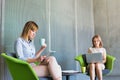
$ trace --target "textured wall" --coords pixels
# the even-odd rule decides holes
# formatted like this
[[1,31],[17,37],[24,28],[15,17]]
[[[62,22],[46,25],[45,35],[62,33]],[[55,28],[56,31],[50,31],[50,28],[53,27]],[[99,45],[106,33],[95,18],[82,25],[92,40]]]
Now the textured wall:
[[[2,44],[3,38],[3,36],[2,31],[3,33],[2,28],[3,30],[2,25],[2,8],[1,3],[2,5],[2,0],[0,0],[0,54],[3,50],[3,46]],[[4,80],[4,77],[1,76],[4,76],[5,73],[3,68],[5,67],[4,64],[3,60],[0,55],[0,80]]]
[[[4,36],[3,41],[4,39],[4,48],[6,52],[14,52],[14,41],[15,41],[17,37],[19,37],[25,22],[29,20],[32,20],[36,22],[40,26],[40,30],[37,33],[35,40],[36,49],[38,50],[40,46],[40,38],[44,37],[45,39],[46,37],[46,42],[48,45],[48,47],[44,53],[41,54],[44,54],[50,50],[54,50],[57,52],[53,54],[57,59],[63,70],[64,69],[73,69],[80,70],[78,62],[75,61],[74,58],[76,55],[86,53],[87,49],[91,46],[91,37],[93,36],[94,32],[93,13],[93,4],[92,0],[6,0],[5,3],[4,13],[5,13],[3,17],[4,19],[4,27],[3,25],[4,31]],[[6,69],[6,65],[2,65],[4,68],[4,73],[2,70],[2,75],[1,75],[4,79],[5,80],[11,80],[8,70]],[[82,80],[86,80],[87,77],[82,77],[86,75],[83,75],[77,76],[77,75],[70,77],[74,80],[79,80],[80,77]]]
[[[40,27],[40,30],[37,35],[39,37],[36,37],[35,42],[37,49],[38,49],[40,45],[38,44],[41,37],[45,37],[47,41],[48,45],[48,49],[46,50],[47,52],[50,48],[58,52],[54,54],[63,69],[78,69],[79,71],[79,64],[73,62],[76,62],[73,60],[74,56],[75,56],[81,53],[85,53],[87,49],[90,45],[91,44],[90,39],[94,33],[94,30],[96,34],[100,34],[103,40],[104,46],[107,50],[108,54],[110,54],[116,57],[116,61],[115,64],[114,69],[111,75],[120,75],[120,73],[118,70],[120,66],[119,62],[120,62],[119,56],[120,56],[119,52],[120,45],[119,47],[120,41],[120,36],[119,38],[120,33],[120,29],[119,25],[120,25],[119,21],[120,17],[120,1],[118,0],[33,0],[6,0],[5,6],[4,11],[5,9],[5,14],[3,15],[4,19],[1,18],[1,7],[0,5],[0,39],[0,44],[2,44],[3,37],[2,34],[5,34],[4,37],[4,45],[5,50],[9,52],[13,52],[13,42],[20,34],[23,26],[26,21],[31,19],[36,21]],[[9,72],[8,71],[5,64],[3,62],[0,57],[0,80],[10,80]],[[88,78],[84,75],[79,74],[81,75],[76,75],[77,79],[73,78],[75,77],[71,77],[72,79],[77,80],[82,79],[82,80],[86,80]],[[5,24],[4,25],[6,26],[1,26],[1,22],[4,22],[4,21],[1,21],[1,19],[4,20],[5,18]],[[112,80],[115,79],[115,80],[119,80],[119,77],[114,78],[114,76],[109,78]],[[94,12],[94,24],[93,22],[93,11]],[[105,77],[105,80],[108,80],[108,77]],[[95,29],[92,25],[95,24]],[[51,30],[51,32],[49,35],[49,30]],[[3,28],[6,30],[2,31],[2,29]],[[5,73],[7,77],[4,76]],[[3,33],[1,34],[1,32],[5,32]],[[49,38],[51,35],[51,39]],[[1,49],[1,45],[0,46]]]
[[[1,48],[2,42],[1,43],[2,37],[2,33],[1,35],[2,31],[2,26],[1,28],[2,24],[2,17],[0,12],[0,53],[1,52]],[[2,11],[2,7],[0,5],[0,11],[1,13]],[[1,0],[0,0],[0,4],[1,4]]]
[[104,46],[107,50],[107,53],[112,55],[116,57],[116,59],[114,69],[111,75],[120,75],[120,71],[117,70],[120,68],[120,57],[119,59],[120,55],[120,36],[119,38],[120,34],[120,7],[119,3],[120,5],[120,0],[93,0],[94,2],[94,18],[95,28],[95,32],[96,34],[100,34],[101,35],[103,40]]

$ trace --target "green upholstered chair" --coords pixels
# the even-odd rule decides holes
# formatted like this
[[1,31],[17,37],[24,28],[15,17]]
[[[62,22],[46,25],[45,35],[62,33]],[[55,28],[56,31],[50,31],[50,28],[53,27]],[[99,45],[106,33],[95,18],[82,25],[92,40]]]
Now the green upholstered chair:
[[32,68],[29,64],[29,63],[26,62],[13,57],[9,56],[4,53],[3,53],[0,55],[4,58],[10,72],[12,76],[13,80],[39,80],[38,76],[36,75]]
[[[103,70],[103,77],[105,75],[109,75],[112,71],[114,66],[114,62],[116,58],[112,56],[107,54],[105,66],[105,70]],[[86,59],[85,54],[81,54],[81,55],[75,57],[75,60],[79,62],[80,66],[83,67],[87,67]],[[88,71],[88,70],[86,70],[86,72],[89,76]],[[95,80],[97,78],[96,76]],[[81,69],[82,69],[83,68],[81,68]]]

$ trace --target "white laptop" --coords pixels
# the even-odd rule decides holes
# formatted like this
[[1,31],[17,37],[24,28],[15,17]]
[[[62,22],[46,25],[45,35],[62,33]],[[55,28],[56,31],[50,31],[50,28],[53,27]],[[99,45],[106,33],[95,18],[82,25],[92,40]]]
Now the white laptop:
[[93,63],[102,62],[102,53],[87,53],[86,55],[86,59],[87,63]]

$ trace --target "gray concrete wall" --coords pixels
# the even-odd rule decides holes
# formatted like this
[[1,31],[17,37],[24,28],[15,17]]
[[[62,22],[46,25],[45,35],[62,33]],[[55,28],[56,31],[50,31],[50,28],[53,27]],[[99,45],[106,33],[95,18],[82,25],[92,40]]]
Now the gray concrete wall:
[[[2,4],[2,0],[0,0],[0,53],[3,52],[3,36],[2,31],[3,33],[2,21],[3,23],[2,18],[2,14],[3,16],[2,12],[3,8],[1,4]],[[3,59],[1,57],[0,55],[0,80],[4,80],[4,77],[1,76],[4,76],[5,72],[4,69],[5,65]]]
[[[0,0],[0,49],[2,50],[1,48],[4,48],[9,52],[13,51],[13,42],[19,35],[21,31],[25,21],[29,19],[35,19],[39,24],[39,19],[41,23],[38,25],[42,26],[39,33],[43,36],[37,36],[35,45],[36,43],[37,48],[39,48],[38,41],[39,43],[39,38],[43,37],[48,38],[49,36],[47,32],[50,30],[46,27],[50,25],[50,29],[52,29],[51,38],[51,44],[52,42],[51,49],[53,50],[57,50],[57,54],[53,55],[56,56],[63,69],[75,69],[79,70],[79,64],[70,59],[73,59],[76,55],[84,53],[91,44],[90,39],[94,33],[95,30],[95,34],[100,34],[103,40],[104,46],[107,50],[107,53],[112,55],[116,57],[116,61],[115,64],[114,69],[110,77],[108,76],[104,77],[104,80],[119,80],[119,76],[120,74],[119,70],[120,64],[120,53],[119,49],[120,47],[120,36],[119,38],[120,32],[120,26],[119,28],[120,22],[120,0],[59,0],[43,0],[45,1],[39,0],[34,0],[35,2],[38,1],[37,4],[33,2],[30,3],[35,4],[37,5],[35,6],[34,4],[33,10],[37,8],[38,10],[35,17],[31,16],[34,14],[33,11],[28,14],[27,15],[27,10],[29,10],[29,5],[26,5],[23,9],[22,7],[26,4],[27,4],[27,1],[23,0],[11,0],[11,1],[6,3],[6,4],[11,3],[5,7],[9,7],[3,10],[4,11],[5,10],[9,12],[5,14],[2,14],[2,9],[1,2],[5,0],[3,0]],[[6,66],[1,58],[0,59],[0,80],[11,80],[11,78],[7,69]],[[89,77],[84,76],[86,75],[78,74],[80,75],[72,76],[72,80],[80,80],[78,79],[85,80],[89,80]],[[7,20],[5,20],[5,24],[2,24],[3,21],[4,23],[4,19],[2,19],[2,15],[4,15]],[[8,30],[12,31],[8,34]],[[47,43],[49,43],[49,39],[47,39]],[[63,39],[65,43],[62,45],[63,41]],[[3,45],[3,42],[5,42],[5,45]],[[94,22],[93,19],[93,14],[94,16]],[[13,5],[17,7],[12,7]],[[16,29],[10,29],[12,28],[10,27],[14,28]],[[67,62],[65,62],[61,61],[63,60]],[[12,37],[7,37],[7,36],[11,36]],[[51,1],[50,3],[49,5],[49,1]],[[3,28],[5,28],[4,32]],[[2,35],[6,33],[4,36]],[[11,32],[15,31],[14,33]],[[6,1],[10,1],[8,0],[6,0]],[[39,17],[36,16],[40,15],[39,16]],[[16,35],[13,34],[16,33]],[[70,55],[70,57],[67,56]],[[6,26],[1,26],[4,25]]]
[[120,64],[120,36],[119,38],[120,34],[120,0],[93,0],[94,4],[94,18],[95,30],[95,34],[100,34],[103,40],[104,46],[107,50],[107,53],[112,55],[116,57],[116,59],[114,69],[111,75],[120,75],[120,70],[119,72]]
[[[42,55],[49,51],[50,50],[54,50],[57,52],[52,55],[55,56],[58,62],[61,66],[63,70],[69,69],[80,70],[80,67],[78,63],[74,59],[74,57],[80,54],[84,54],[87,50],[90,45],[91,47],[91,40],[90,40],[94,33],[93,13],[93,0],[5,0],[4,13],[5,13],[2,20],[4,20],[4,26],[1,27],[5,29],[3,30],[4,38],[2,38],[4,41],[4,48],[5,52],[14,52],[14,41],[15,41],[17,37],[19,37],[23,27],[26,21],[31,20],[35,21],[40,27],[39,31],[37,33],[35,40],[36,49],[38,50],[40,46],[40,38],[44,37],[45,39],[46,37],[46,42],[48,46],[46,50]],[[2,71],[0,76],[2,79],[0,80],[11,80],[11,76],[10,76],[8,71],[6,67],[8,66],[1,64],[0,64]],[[71,79],[74,80],[79,80],[80,78],[83,80],[85,80],[89,78],[90,77],[85,77],[85,75],[79,74],[81,75],[71,76]],[[63,80],[65,80],[65,77],[63,77]]]
[[[1,28],[2,24],[2,17],[0,12],[0,53],[1,52],[1,48],[2,42],[1,43],[2,37],[2,33],[1,35],[2,31],[2,26]],[[2,7],[0,5],[0,11],[1,13],[2,11]],[[0,4],[1,4],[1,0],[0,0]]]
[[[37,33],[39,34],[35,41],[36,47],[39,48],[39,43],[38,45],[39,40],[41,37],[45,37],[47,39],[48,47],[52,47],[50,48],[57,51],[57,54],[54,54],[59,62],[63,69],[74,69],[79,70],[79,64],[73,60],[74,57],[79,54],[85,53],[88,47],[92,45],[90,40],[95,30],[95,34],[100,34],[103,40],[104,46],[106,49],[108,54],[110,54],[116,57],[116,60],[113,72],[110,76],[106,76],[105,75],[104,80],[119,80],[119,76],[120,74],[119,70],[120,64],[120,53],[119,49],[120,47],[120,36],[119,38],[120,32],[120,26],[119,28],[120,22],[120,0],[59,0],[34,0],[31,4],[35,4],[33,8],[31,9],[37,9],[37,14],[32,11],[28,14],[26,13],[29,9],[30,5],[28,5],[27,0],[12,0],[9,2],[9,0],[5,0],[8,1],[6,4],[7,4],[6,8],[4,8],[5,12],[7,11],[9,13],[3,14],[4,19],[1,18],[2,16],[2,6],[0,6],[0,46],[1,52],[2,50],[1,48],[5,48],[6,51],[11,52],[13,51],[13,42],[19,35],[20,34],[25,21],[29,19],[32,19],[38,22],[41,27],[40,26],[40,31]],[[7,69],[6,66],[1,58],[0,59],[0,80],[11,80],[11,78]],[[81,74],[74,76],[71,77],[72,80],[80,80],[78,79],[85,80],[89,80],[89,77]],[[49,34],[48,32],[50,28],[51,30],[51,40],[49,40]],[[4,20],[5,18],[5,24],[1,24]],[[53,44],[50,46],[49,41]],[[8,30],[10,30],[10,32],[8,35]],[[0,0],[0,4],[1,2],[3,0]],[[33,2],[40,1],[36,3]],[[6,34],[3,36],[4,32]],[[17,7],[12,7],[12,6],[16,6]],[[93,17],[94,15],[94,19],[93,21]],[[3,28],[5,29],[3,32]],[[5,42],[4,44],[3,46],[3,42]],[[48,51],[49,49],[45,50]],[[13,34],[16,33],[16,35]],[[27,4],[26,6],[24,5]],[[10,28],[12,27],[13,29]]]

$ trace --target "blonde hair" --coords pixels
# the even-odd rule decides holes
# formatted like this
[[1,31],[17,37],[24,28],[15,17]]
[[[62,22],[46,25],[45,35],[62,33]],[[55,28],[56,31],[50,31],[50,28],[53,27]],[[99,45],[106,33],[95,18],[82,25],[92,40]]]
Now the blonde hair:
[[100,35],[95,35],[94,37],[93,35],[92,41],[93,47],[95,47],[94,42],[95,37],[96,38],[99,39],[100,43],[99,46],[100,48],[103,47],[103,43],[101,38]]
[[26,22],[26,24],[24,26],[21,36],[22,37],[26,39],[28,35],[29,30],[36,31],[38,30],[38,25],[33,21],[30,21]]

